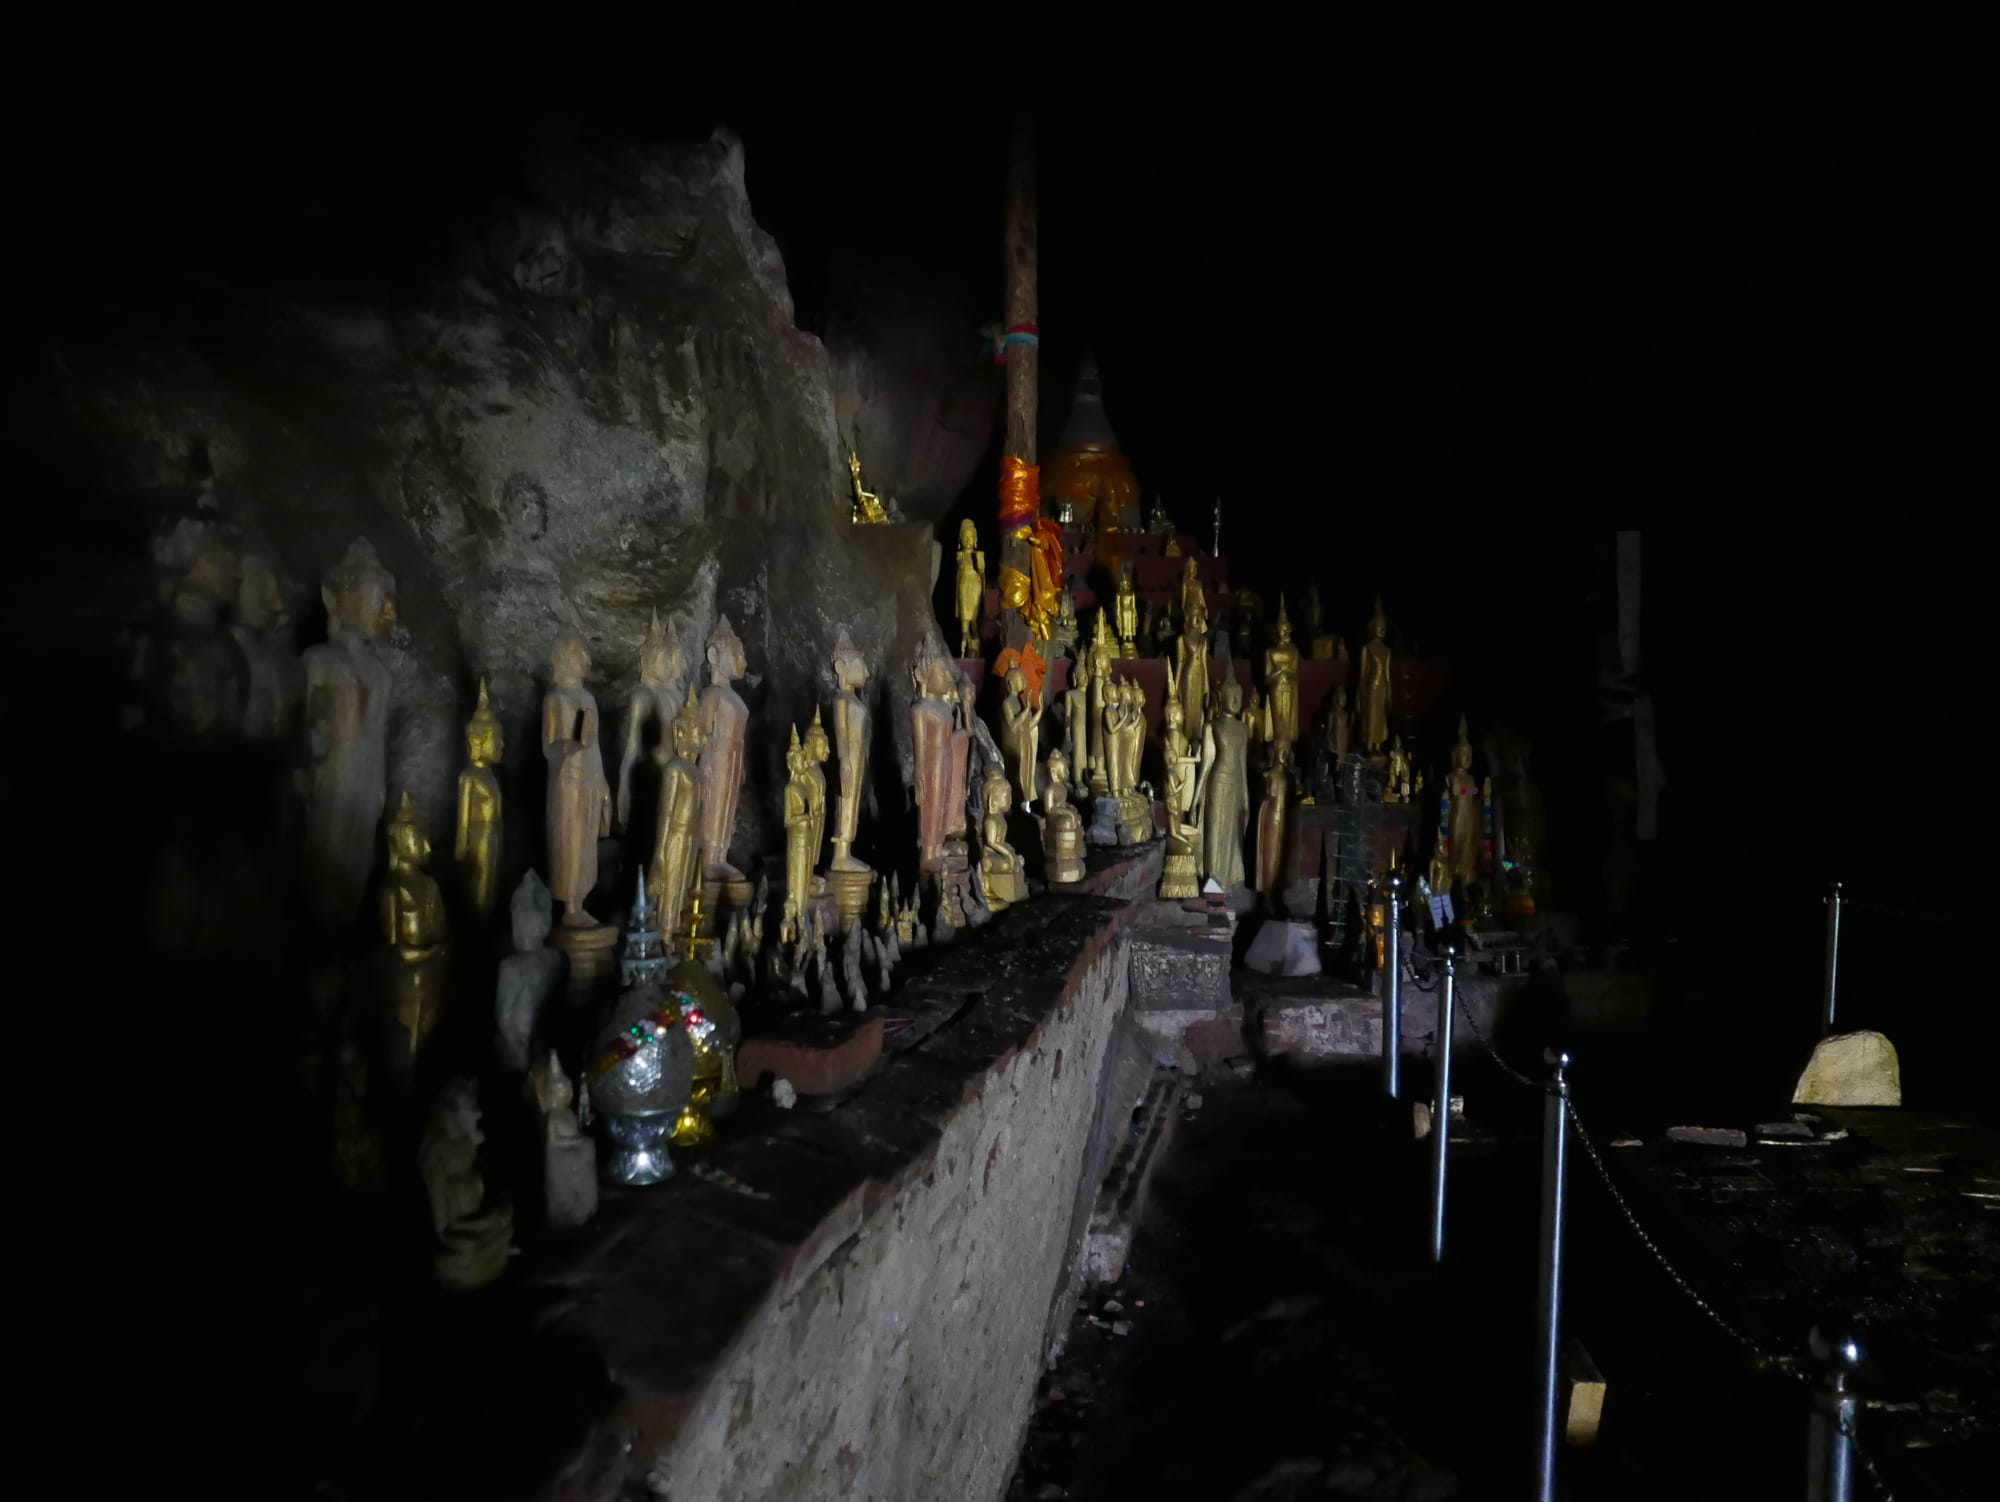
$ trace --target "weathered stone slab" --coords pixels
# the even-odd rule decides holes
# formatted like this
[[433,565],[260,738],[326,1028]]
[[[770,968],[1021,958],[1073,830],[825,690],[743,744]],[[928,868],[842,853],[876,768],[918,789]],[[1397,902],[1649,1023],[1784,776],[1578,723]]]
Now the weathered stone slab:
[[1739,1129],[1715,1128],[1685,1125],[1668,1128],[1666,1132],[1667,1141],[1693,1145],[1740,1148],[1747,1145],[1747,1134]]

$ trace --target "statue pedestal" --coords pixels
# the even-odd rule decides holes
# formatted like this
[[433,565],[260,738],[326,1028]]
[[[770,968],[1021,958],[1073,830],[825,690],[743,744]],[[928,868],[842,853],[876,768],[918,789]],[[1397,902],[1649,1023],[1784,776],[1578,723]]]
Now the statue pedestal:
[[747,908],[754,899],[754,884],[746,878],[726,880],[705,876],[702,885],[704,916],[704,927],[711,932],[719,932],[722,922],[736,911]]
[[589,1006],[595,1002],[616,971],[616,949],[619,933],[615,925],[601,924],[580,927],[558,924],[552,932],[550,942],[568,957],[567,1001],[573,1007]]
[[1314,925],[1306,921],[1275,918],[1266,921],[1254,937],[1243,961],[1247,967],[1260,973],[1277,976],[1305,976],[1319,974],[1321,970],[1318,935]]
[[876,879],[876,872],[864,867],[858,871],[841,868],[830,869],[825,878],[827,889],[832,895],[838,911],[838,931],[844,933],[856,917],[865,919],[868,900]]
[[1088,844],[1093,847],[1112,848],[1129,842],[1123,839],[1119,800],[1105,794],[1096,797],[1092,802],[1091,819],[1086,836]]
[[1167,843],[1158,895],[1162,900],[1187,900],[1199,896],[1195,853],[1192,846],[1170,835]]

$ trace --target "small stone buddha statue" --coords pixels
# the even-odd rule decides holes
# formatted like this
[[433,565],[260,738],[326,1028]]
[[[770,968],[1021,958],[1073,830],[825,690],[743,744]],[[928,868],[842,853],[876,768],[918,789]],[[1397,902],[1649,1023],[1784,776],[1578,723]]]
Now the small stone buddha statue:
[[703,788],[696,762],[702,747],[704,721],[691,684],[683,707],[671,725],[667,740],[654,749],[660,791],[649,870],[653,890],[660,903],[665,928],[671,932],[679,926],[700,886],[701,813]]
[[1226,675],[1218,690],[1216,714],[1205,729],[1200,791],[1202,844],[1202,873],[1227,891],[1245,886],[1243,847],[1249,812],[1247,776],[1247,731],[1239,712],[1242,700],[1241,686],[1233,675]]
[[1139,628],[1139,602],[1135,591],[1132,566],[1128,562],[1120,571],[1114,601],[1115,618],[1119,645],[1119,655],[1128,659],[1137,657],[1137,640]]
[[248,691],[243,710],[242,729],[246,737],[263,740],[286,740],[293,734],[304,699],[304,666],[293,648],[284,588],[270,559],[261,553],[249,552],[242,559],[234,622],[230,629],[247,667]]
[[554,925],[551,893],[532,868],[515,888],[510,904],[510,925],[514,952],[499,961],[495,995],[496,1048],[502,1068],[516,1074],[528,1069],[531,1048],[546,1009],[561,985],[566,963],[561,951],[547,946]]
[[583,682],[591,664],[584,638],[573,628],[563,628],[557,635],[551,658],[552,685],[543,700],[542,741],[548,768],[546,829],[553,898],[563,907],[562,925],[580,929],[598,926],[583,904],[598,880],[598,839],[611,833],[612,800],[602,761],[598,705]]
[[501,1276],[512,1253],[512,1210],[505,1206],[484,1210],[485,1186],[477,1167],[477,1150],[484,1141],[476,1092],[472,1081],[458,1078],[445,1087],[431,1113],[419,1149],[420,1170],[430,1204],[434,1234],[445,1248],[434,1259],[434,1273],[444,1287],[461,1291],[486,1286]]
[[502,793],[495,769],[504,751],[501,727],[490,706],[485,678],[479,680],[477,706],[465,729],[469,765],[459,778],[454,858],[469,914],[482,921],[492,914],[497,894],[502,832]]
[[955,586],[955,600],[960,631],[960,658],[970,659],[979,655],[978,629],[985,593],[985,556],[978,546],[977,528],[972,518],[965,518],[960,525]]
[[1017,661],[1007,669],[1006,680],[1008,695],[1001,703],[1002,743],[1013,768],[1022,808],[1030,807],[1035,797],[1035,771],[1038,758],[1040,727],[1044,711],[1038,695],[1030,697],[1024,668]]
[[1383,750],[1389,738],[1388,720],[1391,686],[1391,652],[1386,640],[1388,622],[1378,594],[1369,624],[1370,634],[1359,655],[1359,709],[1362,749],[1371,756]]
[[596,1214],[598,1199],[595,1143],[581,1131],[574,1106],[576,1093],[558,1058],[552,1050],[542,1075],[542,1093],[538,1102],[544,1120],[544,1178],[546,1222],[550,1229],[565,1230],[584,1226]]
[[701,757],[704,881],[733,886],[744,884],[743,874],[727,861],[743,780],[745,734],[748,715],[747,706],[732,685],[748,671],[744,647],[725,615],[719,618],[705,649],[711,683],[701,691],[700,702],[704,734]]
[[394,620],[394,581],[366,539],[357,539],[323,581],[322,594],[328,617],[328,641],[305,651],[307,768],[302,775],[305,796],[308,890],[315,917],[331,931],[353,922],[373,869],[376,834],[386,802],[386,736],[393,679],[379,652]]
[[443,965],[448,937],[443,901],[437,883],[424,869],[431,849],[418,824],[407,791],[387,829],[388,871],[381,889],[381,929],[394,957],[391,983],[393,1015],[406,1040],[397,1053],[413,1060],[438,1020],[443,996]]
[[1043,796],[1043,845],[1046,880],[1053,885],[1081,882],[1086,874],[1084,856],[1084,829],[1080,814],[1068,801],[1068,761],[1059,747],[1050,752],[1046,764],[1047,781]]
[[1022,859],[1007,840],[1007,816],[1011,806],[1011,796],[1008,779],[996,770],[986,778],[982,787],[984,810],[981,826],[981,853],[980,864],[988,906],[996,912],[1027,896]]

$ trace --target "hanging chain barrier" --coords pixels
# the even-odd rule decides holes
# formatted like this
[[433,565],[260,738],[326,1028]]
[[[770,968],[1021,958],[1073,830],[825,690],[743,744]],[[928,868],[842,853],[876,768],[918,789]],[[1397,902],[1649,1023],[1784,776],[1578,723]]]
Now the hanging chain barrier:
[[[1625,1224],[1665,1276],[1705,1318],[1747,1354],[1753,1371],[1778,1375],[1814,1391],[1819,1403],[1826,1390],[1817,1386],[1806,1357],[1774,1353],[1722,1314],[1673,1263],[1646,1229],[1615,1180],[1566,1087],[1528,1075],[1503,1057],[1472,1011],[1460,986],[1454,999],[1457,1011],[1482,1049],[1506,1077],[1537,1094],[1556,1100],[1604,1189]],[[1853,1455],[1879,1502],[1895,1502],[1895,1496],[1857,1435],[1852,1415],[1859,1409],[1906,1411],[1911,1405],[1861,1398],[1846,1391],[1844,1402],[1826,1409],[1826,1424]],[[1437,990],[1437,979],[1426,983],[1423,972],[1442,965],[1442,957],[1409,944],[1401,954],[1402,979],[1427,994]],[[1842,895],[1839,904],[1888,913],[1896,911],[1867,903],[1858,904]],[[1819,1471],[1815,1468],[1815,1496],[1819,1495]]]

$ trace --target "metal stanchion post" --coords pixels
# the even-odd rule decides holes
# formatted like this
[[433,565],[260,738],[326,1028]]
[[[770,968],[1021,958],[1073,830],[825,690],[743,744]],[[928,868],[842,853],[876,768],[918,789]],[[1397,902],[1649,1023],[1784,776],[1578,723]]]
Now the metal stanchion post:
[[1823,1364],[1822,1382],[1814,1390],[1810,1435],[1808,1502],[1852,1502],[1854,1457],[1852,1436],[1859,1404],[1850,1378],[1862,1359],[1859,1343],[1851,1333],[1839,1327],[1814,1326],[1809,1339],[1810,1353]]
[[1554,1070],[1544,1111],[1543,1191],[1537,1317],[1539,1401],[1535,1499],[1539,1502],[1554,1502],[1559,1398],[1559,1352],[1564,1250],[1569,1083],[1566,1075],[1571,1055],[1550,1050],[1544,1057]]
[[1435,1084],[1431,1128],[1431,1249],[1433,1262],[1441,1262],[1444,1248],[1446,1185],[1450,1114],[1450,1086],[1455,978],[1455,963],[1464,949],[1455,927],[1440,932],[1437,945],[1443,958],[1443,975],[1438,987],[1438,1007],[1434,1042]]
[[1400,871],[1392,867],[1384,878],[1386,986],[1383,1001],[1382,1056],[1382,1081],[1385,1094],[1393,1102],[1400,1097],[1400,937],[1401,901],[1406,881]]
[[1844,901],[1840,882],[1834,881],[1826,900],[1828,914],[1824,974],[1824,986],[1822,1020],[1822,1035],[1830,1034],[1833,1030],[1836,1010],[1837,976],[1841,911]]

